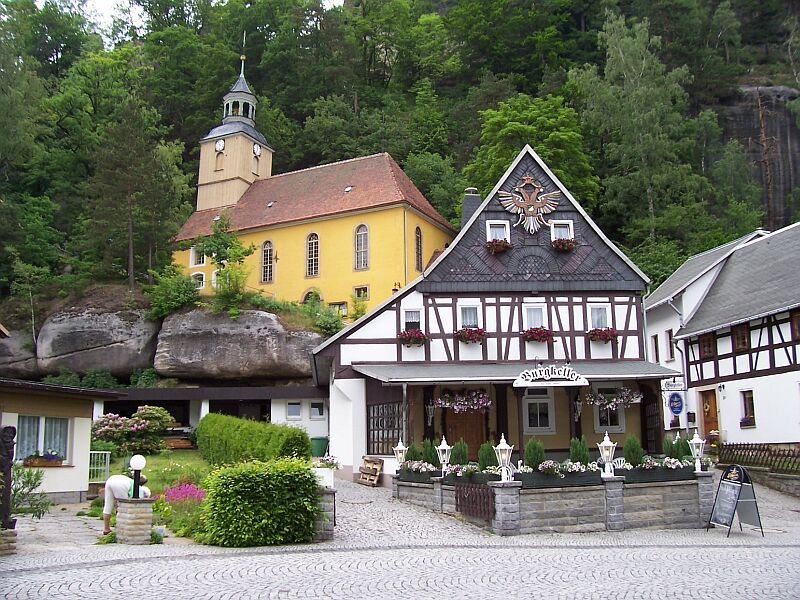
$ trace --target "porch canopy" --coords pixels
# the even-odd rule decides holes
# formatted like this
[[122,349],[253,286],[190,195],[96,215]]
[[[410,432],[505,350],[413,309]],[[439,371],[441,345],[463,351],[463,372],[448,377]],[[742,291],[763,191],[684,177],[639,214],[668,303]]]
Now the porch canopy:
[[[515,383],[523,372],[550,367],[561,368],[567,366],[582,379],[589,381],[603,381],[657,379],[665,379],[681,376],[679,372],[645,361],[625,361],[603,362],[595,360],[575,360],[567,364],[563,362],[533,363],[437,363],[375,364],[352,364],[352,370],[382,382],[386,385],[415,384],[423,385],[438,384],[465,384],[482,382]],[[567,382],[557,375],[549,380],[536,378],[529,387],[576,385],[587,385],[583,380],[575,379]]]

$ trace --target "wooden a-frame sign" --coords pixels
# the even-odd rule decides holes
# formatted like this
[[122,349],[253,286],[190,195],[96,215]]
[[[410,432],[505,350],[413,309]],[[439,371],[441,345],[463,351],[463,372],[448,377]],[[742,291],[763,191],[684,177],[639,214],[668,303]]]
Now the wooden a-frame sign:
[[729,537],[735,514],[738,516],[741,532],[743,523],[759,527],[763,537],[764,535],[752,482],[746,470],[741,465],[729,465],[722,474],[709,521],[707,525],[707,532],[712,524],[728,528],[727,537]]

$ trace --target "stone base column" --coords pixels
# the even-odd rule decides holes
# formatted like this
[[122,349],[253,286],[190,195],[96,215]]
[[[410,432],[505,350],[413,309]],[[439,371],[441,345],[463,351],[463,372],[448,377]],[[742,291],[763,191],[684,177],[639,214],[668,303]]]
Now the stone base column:
[[507,482],[489,482],[488,485],[494,492],[495,514],[491,524],[493,533],[502,536],[520,535],[520,492],[522,488],[522,482],[516,481],[509,481]]
[[625,478],[620,476],[614,476],[612,477],[603,477],[602,481],[605,487],[606,521],[606,531],[620,531],[625,529],[624,510],[624,482]]
[[0,532],[0,556],[12,555],[16,553],[17,535],[17,531],[13,529],[2,529]]
[[392,499],[399,499],[398,477],[397,473],[390,476],[391,477]]
[[699,527],[703,528],[706,527],[711,516],[715,496],[715,492],[713,480],[713,473],[710,471],[706,472],[695,472],[698,486],[699,518]]
[[332,540],[334,536],[335,514],[335,500],[336,490],[332,488],[319,487],[319,503],[321,512],[315,520],[313,541],[318,542]]
[[433,484],[433,505],[432,509],[436,512],[441,513],[443,512],[443,504],[442,477],[431,477]]
[[151,538],[153,505],[155,498],[137,499],[118,499],[116,531],[117,542],[122,544],[141,545],[150,544]]

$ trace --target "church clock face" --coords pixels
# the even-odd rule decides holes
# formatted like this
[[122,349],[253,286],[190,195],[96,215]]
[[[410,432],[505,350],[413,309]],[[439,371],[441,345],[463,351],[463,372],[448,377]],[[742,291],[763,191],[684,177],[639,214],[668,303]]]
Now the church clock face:
[[261,147],[258,143],[254,143],[253,146],[253,154],[258,158],[261,154]]
[[215,149],[218,153],[223,151],[225,146],[225,142],[224,139],[220,139],[216,141],[215,145]]

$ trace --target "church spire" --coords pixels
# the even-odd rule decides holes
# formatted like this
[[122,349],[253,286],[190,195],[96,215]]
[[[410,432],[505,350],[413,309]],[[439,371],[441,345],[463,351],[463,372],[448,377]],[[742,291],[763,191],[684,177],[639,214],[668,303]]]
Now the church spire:
[[[255,127],[255,109],[257,104],[257,100],[246,81],[244,73],[246,58],[245,54],[240,54],[241,65],[239,77],[224,97],[224,112],[222,122],[224,124],[232,122],[243,122]],[[243,47],[245,38],[243,36]]]

